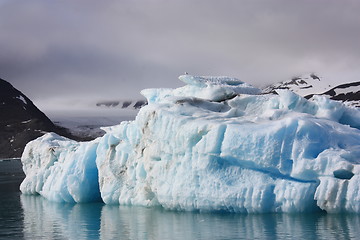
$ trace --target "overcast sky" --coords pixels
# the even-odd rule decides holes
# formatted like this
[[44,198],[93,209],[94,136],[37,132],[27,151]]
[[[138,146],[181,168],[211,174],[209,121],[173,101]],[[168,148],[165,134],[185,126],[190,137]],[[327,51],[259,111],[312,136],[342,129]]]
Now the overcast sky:
[[360,1],[356,0],[205,0],[61,0],[0,0],[0,77],[10,82],[24,93],[43,109],[75,101],[79,103],[93,103],[100,100],[136,99],[141,97],[139,93],[141,89],[153,87],[177,87],[183,84],[176,78],[185,72],[196,75],[225,75],[238,78],[256,86],[262,86],[287,79],[308,72],[314,72],[326,77],[328,83],[360,81]]

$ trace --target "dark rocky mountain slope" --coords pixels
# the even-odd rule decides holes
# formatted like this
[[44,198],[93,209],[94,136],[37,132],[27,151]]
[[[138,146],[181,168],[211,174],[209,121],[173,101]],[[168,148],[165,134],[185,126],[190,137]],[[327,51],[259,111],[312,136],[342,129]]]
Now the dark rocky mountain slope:
[[10,83],[0,78],[0,158],[5,158],[20,157],[25,146],[28,142],[42,135],[46,132],[55,132],[68,137],[73,138],[66,129],[55,126],[49,118],[35,106],[31,100],[21,92],[13,87]]

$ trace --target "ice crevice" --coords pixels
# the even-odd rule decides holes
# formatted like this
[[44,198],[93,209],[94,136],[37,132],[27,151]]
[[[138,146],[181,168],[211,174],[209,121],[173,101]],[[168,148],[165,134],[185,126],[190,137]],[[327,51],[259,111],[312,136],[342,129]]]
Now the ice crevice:
[[[242,161],[238,159],[230,157],[221,157],[216,161],[223,162],[229,162],[229,165],[236,166],[238,166],[243,169],[247,169],[258,172],[268,175],[274,179],[283,179],[291,181],[306,183],[317,183],[317,181],[315,180],[309,180],[298,178],[292,177],[288,175],[281,173],[279,169],[275,168],[265,168],[261,166],[254,164],[254,162],[250,161]],[[346,176],[348,175],[344,174],[342,174]]]
[[316,97],[310,101],[284,89],[275,94],[260,95],[260,90],[235,78],[221,77],[201,77],[184,75],[179,77],[186,85],[176,89],[147,89],[142,91],[149,104],[140,110],[135,120],[123,122],[115,126],[104,128],[106,135],[89,142],[75,142],[50,132],[27,144],[22,156],[23,167],[26,177],[20,188],[24,194],[39,194],[52,201],[71,202],[103,201],[107,204],[118,204],[152,206],[161,206],[168,209],[199,211],[225,211],[245,213],[266,212],[307,212],[323,210],[329,212],[360,212],[360,110],[322,97]]

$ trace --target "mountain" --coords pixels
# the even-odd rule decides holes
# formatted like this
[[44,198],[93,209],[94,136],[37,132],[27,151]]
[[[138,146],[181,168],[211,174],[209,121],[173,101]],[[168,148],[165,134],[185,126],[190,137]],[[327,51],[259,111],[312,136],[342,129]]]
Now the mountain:
[[312,94],[319,94],[324,92],[330,89],[332,87],[323,81],[322,82],[319,76],[313,73],[311,74],[302,76],[298,76],[291,79],[290,80],[277,83],[268,86],[263,89],[263,93],[275,93],[276,88],[277,89],[288,89],[296,93],[301,96],[306,96]]
[[326,83],[320,77],[315,74],[311,74],[305,76],[295,77],[290,80],[277,83],[271,85],[266,87],[261,91],[264,93],[275,93],[275,89],[288,89],[308,99],[312,98],[315,95],[323,95],[327,96],[331,99],[344,102],[349,105],[353,106],[360,107],[360,82],[355,82],[343,84],[334,87]]
[[31,100],[20,91],[15,88],[8,82],[0,78],[0,158],[20,157],[25,146],[28,142],[42,135],[47,132],[55,132],[71,138],[76,138],[69,134],[66,129],[57,126],[42,112],[35,106]]
[[127,100],[123,101],[104,101],[96,103],[96,106],[101,107],[118,107],[124,109],[139,109],[147,104],[146,100]]
[[344,102],[349,105],[357,107],[360,107],[360,81],[358,82],[354,82],[350,83],[342,84],[331,89],[321,94],[311,94],[304,97],[309,99],[315,95],[323,95],[327,96],[331,99],[340,101]]

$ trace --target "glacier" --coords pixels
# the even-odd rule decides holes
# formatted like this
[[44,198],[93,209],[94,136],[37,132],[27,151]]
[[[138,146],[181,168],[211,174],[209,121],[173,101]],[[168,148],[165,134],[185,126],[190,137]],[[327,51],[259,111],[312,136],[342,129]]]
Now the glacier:
[[260,90],[235,78],[182,75],[178,78],[186,85],[176,89],[146,89],[141,92],[147,99],[148,105],[141,108],[134,121],[123,121],[119,125],[103,128],[105,135],[89,142],[76,142],[50,132],[27,144],[21,159],[26,177],[19,188],[23,194],[39,194],[52,201],[63,202],[79,202],[102,201],[107,204],[158,206],[174,210],[203,211],[219,211],[245,213],[280,212],[300,212],[325,211],[330,213],[349,212],[360,213],[360,110],[318,95],[310,101],[288,90],[278,90],[276,94],[261,94]]

